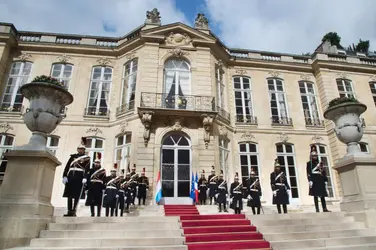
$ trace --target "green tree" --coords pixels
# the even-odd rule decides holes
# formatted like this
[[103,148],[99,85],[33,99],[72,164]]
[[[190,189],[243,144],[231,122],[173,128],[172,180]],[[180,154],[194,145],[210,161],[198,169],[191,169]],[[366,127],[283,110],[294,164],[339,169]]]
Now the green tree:
[[368,53],[370,45],[370,44],[369,40],[364,40],[364,41],[360,39],[358,43],[355,48],[357,52],[359,52]]
[[328,32],[330,33],[325,34],[322,39],[322,42],[324,42],[328,40],[331,42],[331,45],[336,45],[338,49],[343,49],[343,46],[340,44],[341,38],[336,32]]

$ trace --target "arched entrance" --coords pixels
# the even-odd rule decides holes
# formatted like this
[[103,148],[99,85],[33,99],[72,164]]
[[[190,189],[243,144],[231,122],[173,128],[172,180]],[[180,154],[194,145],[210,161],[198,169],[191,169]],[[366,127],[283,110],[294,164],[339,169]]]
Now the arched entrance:
[[162,195],[164,204],[191,204],[190,194],[191,162],[191,143],[189,138],[182,133],[172,133],[165,136],[162,141],[161,154],[161,173]]

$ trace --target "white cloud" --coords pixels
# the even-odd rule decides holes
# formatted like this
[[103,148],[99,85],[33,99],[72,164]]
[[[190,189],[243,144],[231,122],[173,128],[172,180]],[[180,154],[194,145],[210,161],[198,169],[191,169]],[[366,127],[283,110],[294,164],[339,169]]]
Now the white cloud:
[[[188,22],[183,12],[176,8],[175,1],[171,0],[70,0],[0,0],[0,21],[13,23],[17,29],[21,30],[47,32],[78,34],[102,36],[122,36],[144,23],[146,16],[146,11],[157,7],[161,13],[162,24],[165,24],[179,21],[186,23]],[[104,24],[112,30],[117,30],[113,32],[106,32],[104,29]]]
[[370,40],[371,45],[371,49],[376,50],[376,17],[375,13],[376,5],[376,0],[361,0],[357,1],[345,0],[315,0],[311,1],[299,0],[283,0],[279,1],[263,0],[238,0],[234,1],[224,0],[205,0],[211,23],[219,29],[219,34],[217,34],[228,46],[232,47],[281,52],[290,53],[299,53],[313,52],[315,48],[319,45],[324,34],[331,31],[336,31],[342,38],[341,43],[344,47],[357,42],[361,38],[364,40]]

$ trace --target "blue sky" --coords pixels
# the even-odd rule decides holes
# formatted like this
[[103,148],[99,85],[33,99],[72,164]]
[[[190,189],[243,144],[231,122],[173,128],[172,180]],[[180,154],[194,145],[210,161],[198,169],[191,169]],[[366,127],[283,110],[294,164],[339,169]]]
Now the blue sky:
[[356,43],[359,39],[370,40],[372,50],[376,50],[376,0],[358,0],[355,5],[352,0],[317,0],[311,1],[291,0],[149,0],[7,0],[0,0],[0,21],[13,23],[17,29],[22,30],[104,36],[122,36],[144,22],[146,11],[158,7],[162,17],[162,25],[174,22],[182,22],[189,25],[193,25],[196,14],[200,12],[205,13],[209,19],[211,29],[227,46],[232,47],[299,54],[313,51],[320,43],[322,37],[326,32],[335,31],[342,37],[342,44],[346,47],[352,43]]

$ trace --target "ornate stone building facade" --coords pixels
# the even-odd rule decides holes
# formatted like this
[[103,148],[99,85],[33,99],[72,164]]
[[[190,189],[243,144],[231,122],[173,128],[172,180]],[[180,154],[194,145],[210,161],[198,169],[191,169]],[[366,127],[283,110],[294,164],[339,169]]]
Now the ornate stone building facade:
[[[329,186],[332,200],[338,200],[341,192],[335,172],[330,168],[346,149],[336,138],[331,121],[323,121],[322,113],[332,98],[354,95],[369,107],[364,116],[365,134],[361,146],[362,150],[373,154],[376,149],[376,119],[375,114],[376,92],[376,59],[364,54],[344,52],[326,42],[320,45],[311,56],[307,56],[227,48],[209,29],[207,17],[199,13],[193,28],[181,23],[161,25],[159,12],[155,9],[147,13],[145,24],[121,38],[98,37],[18,31],[12,24],[0,23],[0,77],[1,81],[0,142],[1,153],[26,143],[30,135],[22,120],[22,113],[29,104],[18,92],[19,87],[39,75],[51,75],[63,81],[66,87],[74,96],[74,103],[61,112],[67,116],[58,129],[49,136],[47,145],[64,164],[56,170],[53,205],[63,206],[61,177],[64,166],[70,154],[75,152],[82,136],[87,137],[87,150],[93,158],[97,152],[102,152],[103,166],[109,170],[115,167],[121,172],[136,163],[138,172],[144,167],[153,187],[153,181],[161,169],[163,190],[166,203],[186,203],[189,199],[191,172],[209,172],[214,164],[217,174],[222,169],[230,182],[237,171],[245,180],[253,168],[259,175],[263,189],[263,201],[270,205],[272,196],[269,177],[274,167],[274,160],[278,158],[287,176],[292,189],[291,203],[295,205],[313,204],[308,195],[308,183],[306,178],[305,165],[308,158],[310,145],[317,145],[320,158],[324,161],[330,176]],[[2,158],[1,171],[5,169],[6,159]]]

